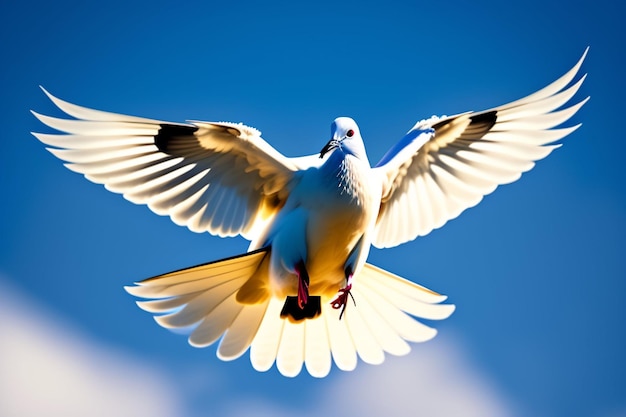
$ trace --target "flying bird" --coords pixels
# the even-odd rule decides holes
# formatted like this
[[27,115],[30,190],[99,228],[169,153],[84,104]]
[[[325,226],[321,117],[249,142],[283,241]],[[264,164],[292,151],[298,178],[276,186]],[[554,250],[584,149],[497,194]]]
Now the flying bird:
[[371,166],[358,125],[350,117],[339,117],[332,122],[330,139],[317,155],[287,158],[262,139],[260,131],[240,123],[195,121],[176,123],[93,110],[66,102],[43,90],[50,100],[72,119],[55,118],[32,112],[42,123],[61,133],[33,133],[66,167],[137,204],[142,204],[195,232],[207,232],[222,237],[240,235],[251,242],[246,253],[150,278],[125,288],[143,309],[153,314],[161,327],[187,329],[191,345],[201,347],[220,341],[216,353],[221,360],[234,360],[249,350],[252,367],[263,372],[275,365],[284,376],[298,376],[304,365],[311,376],[325,377],[334,363],[340,370],[354,370],[359,358],[370,365],[382,363],[386,354],[403,355],[410,351],[409,342],[422,342],[433,338],[437,331],[417,319],[441,320],[451,316],[455,305],[442,303],[447,297],[366,262],[371,245],[386,249],[427,234],[474,205],[501,184],[512,183],[558,146],[557,142],[580,126],[562,127],[589,99],[569,104],[586,77],[577,76],[587,50],[576,65],[559,79],[528,97],[488,110],[425,119],[416,123],[375,166]]

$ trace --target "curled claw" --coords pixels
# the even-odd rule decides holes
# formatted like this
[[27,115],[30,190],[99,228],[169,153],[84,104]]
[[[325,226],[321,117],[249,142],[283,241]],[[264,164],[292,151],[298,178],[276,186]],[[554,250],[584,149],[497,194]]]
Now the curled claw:
[[348,296],[351,298],[356,307],[355,299],[351,293],[351,288],[352,286],[350,282],[344,288],[340,289],[337,297],[330,303],[335,310],[341,308],[339,319],[341,320],[347,306]]

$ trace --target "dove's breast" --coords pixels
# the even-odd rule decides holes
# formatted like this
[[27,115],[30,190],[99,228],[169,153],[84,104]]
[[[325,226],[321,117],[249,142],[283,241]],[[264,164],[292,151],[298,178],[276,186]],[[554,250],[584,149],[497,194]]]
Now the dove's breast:
[[302,206],[308,214],[306,229],[307,267],[311,281],[311,293],[333,297],[339,288],[345,286],[345,263],[357,243],[366,232],[372,228],[378,214],[382,186],[371,178],[369,164],[361,161],[350,155],[342,157],[338,163],[333,163],[333,156],[344,156],[339,152],[335,153],[324,166],[309,179],[309,183],[303,184],[310,191],[302,201]]
[[[351,155],[345,156],[340,152],[334,152],[324,165],[303,172],[296,186],[292,190],[283,208],[267,231],[250,249],[271,245],[270,286],[273,295],[279,298],[297,295],[298,282],[294,266],[303,261],[310,279],[309,294],[322,296],[325,301],[334,297],[339,289],[345,286],[345,267],[347,259],[359,241],[367,231],[372,229],[378,213],[383,185],[372,179],[369,164],[360,161]],[[359,250],[369,250],[369,245],[360,245]]]

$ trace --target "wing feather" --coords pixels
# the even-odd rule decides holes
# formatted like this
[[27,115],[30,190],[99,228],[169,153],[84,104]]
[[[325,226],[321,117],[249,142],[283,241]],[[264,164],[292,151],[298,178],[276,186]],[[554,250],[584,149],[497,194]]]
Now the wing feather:
[[257,130],[240,124],[221,122],[173,123],[88,109],[59,99],[44,90],[46,94],[57,107],[73,119],[56,118],[32,112],[43,123],[61,134],[32,133],[42,142],[49,146],[48,151],[63,161],[70,170],[82,174],[91,181],[103,184],[110,191],[123,194],[126,199],[137,204],[145,204],[157,214],[170,216],[176,224],[184,225],[196,232],[208,232],[221,236],[234,236],[240,234],[249,239],[255,237],[249,234],[275,214],[286,198],[293,175],[305,161],[302,157],[293,161],[278,152],[263,140]]
[[[581,87],[586,75],[573,82],[586,56],[587,50],[575,66],[564,75],[546,87],[524,98],[499,107],[476,113],[469,112],[442,118],[434,117],[418,122],[397,145],[386,154],[373,170],[383,181],[383,195],[373,243],[375,247],[391,247],[427,234],[481,201],[484,196],[494,191],[497,186],[515,181],[525,172],[533,168],[536,161],[544,158],[561,144],[553,144],[581,126],[558,127],[573,117],[588,100],[584,99],[572,105],[568,105]],[[417,217],[419,221],[407,221],[411,217]]]

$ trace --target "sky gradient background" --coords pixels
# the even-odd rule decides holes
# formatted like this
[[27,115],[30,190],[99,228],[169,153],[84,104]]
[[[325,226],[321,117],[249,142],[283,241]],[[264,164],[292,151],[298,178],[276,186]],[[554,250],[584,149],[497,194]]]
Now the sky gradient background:
[[[0,117],[2,124],[0,163],[0,317],[0,416],[149,416],[334,415],[515,416],[626,417],[626,261],[626,198],[623,123],[626,6],[609,0],[564,2],[531,0],[506,2],[309,2],[189,4],[170,2],[3,2],[0,6]],[[372,250],[369,261],[449,296],[458,309],[448,320],[436,324],[440,335],[401,358],[390,357],[379,367],[361,363],[353,373],[333,370],[328,378],[316,381],[305,373],[294,379],[283,378],[273,367],[267,374],[253,371],[247,355],[229,364],[215,358],[215,348],[193,349],[183,337],[159,328],[121,287],[144,278],[243,252],[248,242],[195,234],[65,169],[29,132],[45,130],[28,111],[59,115],[37,85],[70,102],[104,110],[174,121],[189,119],[240,121],[262,130],[264,138],[287,156],[316,153],[327,142],[333,118],[348,115],[358,122],[373,164],[420,118],[501,105],[539,89],[570,69],[588,45],[592,47],[582,70],[590,74],[577,98],[592,97],[572,122],[584,125],[519,182],[499,188],[474,208],[425,237],[393,249]]]

